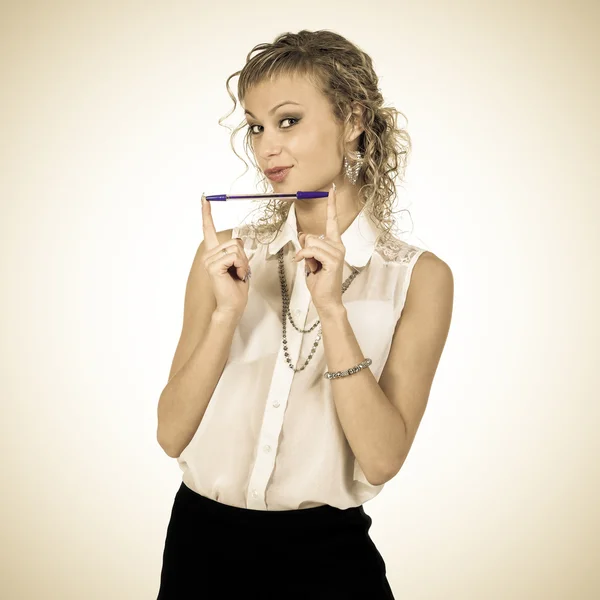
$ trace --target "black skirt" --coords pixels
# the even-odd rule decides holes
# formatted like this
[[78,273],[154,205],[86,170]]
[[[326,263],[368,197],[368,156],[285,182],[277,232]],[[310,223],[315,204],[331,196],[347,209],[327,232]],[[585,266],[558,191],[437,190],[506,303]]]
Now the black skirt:
[[395,600],[386,577],[386,563],[368,534],[372,521],[361,506],[343,510],[328,505],[298,510],[264,511],[234,507],[207,498],[190,489],[182,482],[175,498],[166,534],[158,600],[258,599],[263,600]]

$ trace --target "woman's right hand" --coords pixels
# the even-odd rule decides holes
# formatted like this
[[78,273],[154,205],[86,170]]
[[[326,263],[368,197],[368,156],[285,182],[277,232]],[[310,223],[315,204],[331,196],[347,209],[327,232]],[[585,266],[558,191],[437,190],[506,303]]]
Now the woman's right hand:
[[[216,229],[212,218],[210,201],[205,200],[203,193],[202,200],[202,222],[205,250],[204,257],[204,266],[210,276],[213,292],[216,298],[217,306],[216,311],[227,314],[231,314],[234,318],[240,318],[244,312],[248,299],[250,266],[241,240],[235,238],[219,245]],[[224,248],[228,253],[223,252]]]

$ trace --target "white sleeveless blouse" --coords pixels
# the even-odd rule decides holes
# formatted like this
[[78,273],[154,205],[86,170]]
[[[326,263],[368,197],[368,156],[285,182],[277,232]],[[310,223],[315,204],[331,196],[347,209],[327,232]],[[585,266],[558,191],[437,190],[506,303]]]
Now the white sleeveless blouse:
[[[322,376],[328,370],[322,340],[306,368],[295,374],[285,359],[282,338],[282,304],[277,253],[282,247],[291,316],[299,329],[309,329],[319,319],[307,287],[303,260],[295,264],[294,257],[299,249],[295,209],[293,204],[286,220],[272,244],[262,244],[250,236],[247,226],[234,227],[232,237],[242,237],[252,272],[247,306],[234,334],[229,358],[197,431],[177,460],[186,485],[201,495],[231,506],[260,510],[295,510],[328,504],[343,509],[358,506],[375,497],[384,486],[370,484],[353,454],[338,418],[329,381]],[[378,227],[362,210],[341,237],[346,250],[343,281],[352,273],[350,265],[360,271],[342,297],[350,323],[364,355],[373,361],[369,368],[378,381],[389,353],[396,324],[402,313],[413,268],[418,258],[425,250],[394,238],[384,246],[378,243]],[[288,320],[286,330],[290,360],[297,369],[304,364],[313,346],[319,327],[306,334],[299,333]]]

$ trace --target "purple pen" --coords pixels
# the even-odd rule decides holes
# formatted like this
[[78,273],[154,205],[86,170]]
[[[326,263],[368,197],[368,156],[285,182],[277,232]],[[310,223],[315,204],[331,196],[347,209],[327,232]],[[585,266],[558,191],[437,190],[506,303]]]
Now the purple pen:
[[323,198],[328,197],[329,193],[320,191],[299,191],[294,194],[287,194],[283,193],[275,194],[260,194],[238,195],[230,195],[226,194],[205,196],[206,201],[216,201],[239,200],[243,199],[266,198],[298,199],[304,199]]

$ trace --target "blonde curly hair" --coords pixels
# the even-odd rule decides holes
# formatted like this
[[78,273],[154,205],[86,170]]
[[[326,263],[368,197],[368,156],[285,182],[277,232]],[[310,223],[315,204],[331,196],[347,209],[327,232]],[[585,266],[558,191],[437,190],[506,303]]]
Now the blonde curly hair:
[[[248,54],[243,68],[227,77],[226,88],[235,105],[229,114],[219,120],[219,124],[234,112],[237,104],[229,86],[230,79],[239,75],[238,88],[239,102],[243,102],[249,89],[264,80],[272,80],[279,76],[306,76],[330,101],[334,117],[340,125],[347,125],[352,118],[352,108],[358,104],[362,107],[364,130],[359,137],[358,148],[364,159],[356,184],[361,186],[358,193],[360,208],[365,210],[380,227],[380,242],[385,243],[394,237],[395,222],[392,209],[396,193],[396,178],[402,183],[411,146],[411,139],[407,131],[397,126],[397,115],[405,115],[392,107],[383,107],[383,97],[378,87],[378,77],[373,68],[372,60],[365,52],[342,36],[329,30],[308,31],[303,30],[297,33],[286,32],[278,36],[273,43],[259,43]],[[248,224],[249,235],[265,244],[274,239],[288,215],[292,202],[269,198],[263,207],[263,215],[257,222]],[[248,127],[243,148],[260,177],[262,173],[254,160],[248,124],[245,119],[231,132],[230,140],[233,151],[245,164],[248,172],[248,163],[235,151],[234,138],[242,128]],[[258,180],[264,194],[269,193],[266,176]],[[352,165],[355,155],[347,148],[345,152]],[[263,198],[252,202],[264,203]]]

